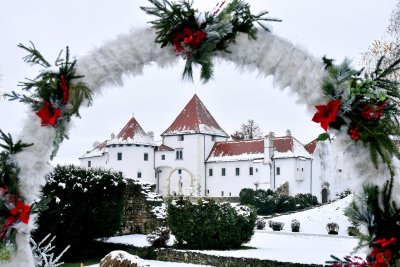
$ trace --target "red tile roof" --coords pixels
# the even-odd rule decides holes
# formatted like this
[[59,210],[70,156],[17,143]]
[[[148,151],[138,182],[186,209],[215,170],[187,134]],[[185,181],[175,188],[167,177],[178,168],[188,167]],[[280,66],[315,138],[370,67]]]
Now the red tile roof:
[[273,143],[275,151],[282,153],[288,152],[289,151],[293,151],[293,140],[292,136],[286,136],[282,137],[275,137],[274,139],[274,143]]
[[259,159],[264,157],[264,139],[257,139],[255,140],[243,140],[220,142],[216,142],[213,147],[207,161],[219,161],[222,157],[225,160],[233,161],[236,160],[250,160]]
[[158,147],[158,151],[174,151],[174,149],[170,147],[163,144]]
[[[223,161],[248,160],[252,160],[257,159],[264,158],[264,139],[256,139],[254,140],[241,140],[220,142],[216,142],[213,147],[207,160],[208,162]],[[274,137],[273,145],[274,147],[274,158],[297,157],[310,157],[304,146],[292,136],[286,136],[282,137]]]
[[134,117],[132,117],[115,138],[108,142],[108,144],[121,144],[130,143],[135,144],[154,145],[154,142],[150,136],[145,132],[137,121]]
[[223,129],[219,125],[210,113],[196,94],[195,94],[185,107],[177,117],[173,123],[162,134],[162,136],[169,135],[200,133],[220,136],[229,137]]
[[309,143],[305,145],[306,150],[312,155],[314,152],[316,148],[317,143],[318,141],[316,140],[314,140]]

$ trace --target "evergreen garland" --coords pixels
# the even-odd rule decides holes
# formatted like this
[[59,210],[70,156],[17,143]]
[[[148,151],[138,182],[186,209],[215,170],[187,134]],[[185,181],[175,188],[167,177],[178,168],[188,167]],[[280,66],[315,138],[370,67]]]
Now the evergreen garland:
[[80,79],[84,77],[76,74],[76,60],[70,60],[69,47],[66,47],[65,58],[61,58],[63,51],[60,52],[55,62],[53,70],[51,65],[36,48],[32,42],[30,47],[21,44],[17,45],[29,53],[23,58],[25,62],[34,65],[38,65],[45,68],[35,79],[27,79],[19,84],[23,90],[30,92],[30,95],[23,94],[19,94],[14,91],[4,95],[10,100],[17,100],[24,103],[30,104],[32,108],[41,119],[43,126],[50,125],[56,128],[56,135],[53,141],[53,150],[51,156],[51,160],[56,156],[59,146],[65,138],[68,139],[66,126],[72,115],[79,117],[79,108],[84,100],[88,100],[88,105],[90,105],[92,100],[91,95],[91,90]]
[[[400,134],[399,123],[397,117],[399,114],[398,104],[400,95],[397,81],[389,79],[391,74],[400,68],[400,60],[398,60],[386,68],[382,68],[382,62],[383,58],[379,60],[375,70],[371,73],[367,73],[363,70],[358,71],[351,68],[350,63],[347,59],[341,65],[334,65],[332,60],[324,58],[327,74],[322,83],[322,89],[324,93],[330,101],[327,105],[316,106],[318,111],[314,116],[313,121],[320,122],[322,127],[326,130],[329,128],[340,130],[343,125],[346,125],[351,139],[355,141],[361,141],[369,148],[371,157],[374,165],[378,167],[378,157],[388,166],[392,176],[394,172],[391,163],[392,156],[394,156],[400,159],[400,153],[396,144],[396,139]],[[319,136],[319,140],[325,140],[330,137],[325,133]]]
[[11,155],[21,152],[23,148],[33,145],[20,142],[14,143],[10,134],[6,135],[0,129],[0,139],[4,144],[0,143],[0,147],[4,148],[4,150],[0,152],[0,263],[9,260],[12,254],[16,249],[16,231],[13,225],[22,221],[27,222],[31,208],[23,203],[24,201],[20,195],[18,187],[18,177],[19,169],[11,158]]
[[167,0],[148,0],[154,6],[148,7],[140,7],[143,11],[158,18],[150,23],[155,30],[157,35],[155,41],[163,47],[170,45],[174,46],[178,56],[182,56],[186,61],[185,68],[183,74],[183,79],[193,80],[193,63],[198,63],[201,67],[200,77],[204,83],[213,77],[213,67],[212,58],[215,51],[229,52],[228,48],[231,43],[234,43],[239,32],[248,34],[249,38],[256,39],[257,29],[254,24],[256,23],[268,32],[268,28],[262,23],[266,21],[281,21],[277,19],[266,18],[267,10],[256,15],[250,13],[250,5],[244,1],[240,0],[233,0],[222,9],[225,1],[217,5],[213,11],[209,12],[205,12],[203,18],[193,6],[193,2],[188,0],[184,0],[177,3],[173,3]]
[[[392,176],[386,183],[382,191],[375,185],[364,185],[362,195],[356,197],[345,211],[345,214],[356,227],[365,226],[369,233],[363,233],[360,231],[355,231],[359,239],[359,244],[356,249],[366,246],[372,247],[372,251],[367,259],[368,262],[374,263],[378,263],[383,254],[391,265],[400,259],[400,209],[391,198],[394,179]],[[384,266],[391,266],[389,265],[381,265]]]

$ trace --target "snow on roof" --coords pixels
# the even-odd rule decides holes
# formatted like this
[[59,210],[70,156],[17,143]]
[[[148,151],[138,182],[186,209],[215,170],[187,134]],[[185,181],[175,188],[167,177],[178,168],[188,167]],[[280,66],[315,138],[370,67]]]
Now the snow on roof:
[[187,134],[191,134],[198,133],[229,137],[226,132],[222,129],[210,113],[196,94],[192,98],[177,117],[173,123],[160,135],[164,136],[168,135]]
[[107,140],[98,145],[92,150],[87,152],[86,154],[78,158],[81,159],[88,158],[99,157],[103,156],[106,151]]
[[241,140],[233,141],[217,142],[215,143],[207,160],[207,162],[235,161],[260,159],[264,158],[264,139],[256,139],[254,140]]
[[273,141],[274,143],[274,158],[279,158],[298,157],[311,158],[310,154],[306,149],[304,145],[300,143],[297,139],[290,135],[287,135],[283,137],[275,137]]
[[[264,139],[255,139],[253,140],[240,140],[232,141],[216,142],[213,147],[207,160],[207,162],[219,162],[242,161],[247,161],[251,160],[256,162],[260,159],[264,159]],[[298,157],[311,158],[311,156],[300,142],[291,135],[288,135],[283,137],[274,137],[273,141],[274,151],[273,158],[283,158]]]
[[120,144],[138,144],[155,146],[155,142],[152,139],[149,134],[145,133],[145,132],[137,121],[133,116],[124,127],[115,138],[114,138],[107,143],[107,145]]

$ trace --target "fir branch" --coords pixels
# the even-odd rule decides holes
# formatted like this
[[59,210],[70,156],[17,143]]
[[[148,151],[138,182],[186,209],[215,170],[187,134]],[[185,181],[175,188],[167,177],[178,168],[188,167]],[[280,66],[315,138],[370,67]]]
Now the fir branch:
[[5,144],[0,144],[0,148],[1,147],[7,150],[11,154],[15,154],[22,151],[24,147],[25,148],[34,145],[32,144],[28,144],[24,143],[20,140],[16,143],[14,144],[12,137],[10,133],[9,132],[7,136],[1,129],[0,132],[0,140],[4,141]]
[[19,45],[18,43],[18,47],[23,49],[30,53],[27,56],[23,57],[24,61],[31,64],[37,64],[47,68],[51,66],[44,58],[40,52],[36,49],[32,41],[30,41],[32,47],[28,47],[20,43]]

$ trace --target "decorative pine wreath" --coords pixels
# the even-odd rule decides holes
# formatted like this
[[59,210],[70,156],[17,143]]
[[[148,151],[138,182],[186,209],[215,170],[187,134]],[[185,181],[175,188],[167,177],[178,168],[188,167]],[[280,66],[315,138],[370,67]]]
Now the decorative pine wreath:
[[[200,77],[205,83],[213,76],[213,58],[218,58],[235,63],[240,68],[256,69],[264,76],[274,75],[274,84],[281,88],[289,87],[310,110],[317,110],[312,120],[320,124],[326,132],[333,130],[336,136],[334,142],[356,166],[360,183],[354,190],[362,196],[347,211],[351,219],[356,223],[368,225],[368,233],[360,233],[361,245],[368,245],[372,250],[364,266],[389,266],[399,261],[400,235],[400,211],[396,204],[400,204],[400,187],[395,182],[397,161],[400,157],[396,142],[399,132],[398,116],[399,84],[390,78],[390,74],[399,69],[399,60],[383,70],[379,61],[374,73],[353,70],[347,60],[340,65],[334,65],[332,60],[327,59],[319,60],[287,41],[270,33],[263,21],[280,21],[265,17],[267,11],[253,16],[248,4],[241,0],[233,0],[229,3],[218,3],[213,11],[200,13],[192,7],[192,2],[184,0],[178,3],[162,0],[149,0],[151,6],[142,8],[146,13],[158,17],[151,22],[152,28],[133,29],[129,34],[120,36],[76,61],[70,61],[68,47],[63,61],[59,56],[53,68],[34,47],[19,46],[30,54],[24,59],[29,63],[41,65],[44,69],[36,78],[21,83],[29,95],[12,92],[6,95],[11,99],[32,105],[21,135],[21,140],[14,144],[11,136],[1,133],[4,151],[0,154],[0,261],[9,261],[3,266],[34,266],[32,254],[28,245],[28,237],[35,219],[33,205],[40,197],[40,189],[44,182],[44,175],[49,171],[47,161],[57,153],[58,146],[67,135],[69,123],[73,115],[79,116],[79,108],[83,103],[91,104],[91,94],[109,85],[123,85],[122,74],[141,75],[145,65],[154,62],[161,67],[172,64],[181,56],[186,62],[183,77],[190,80],[193,75],[192,64],[201,65]],[[331,264],[342,264],[351,263],[350,259],[341,260],[336,258]],[[327,132],[317,138],[322,141],[331,138]],[[255,28],[255,23],[260,25],[261,29]],[[368,184],[362,188],[361,183]]]

